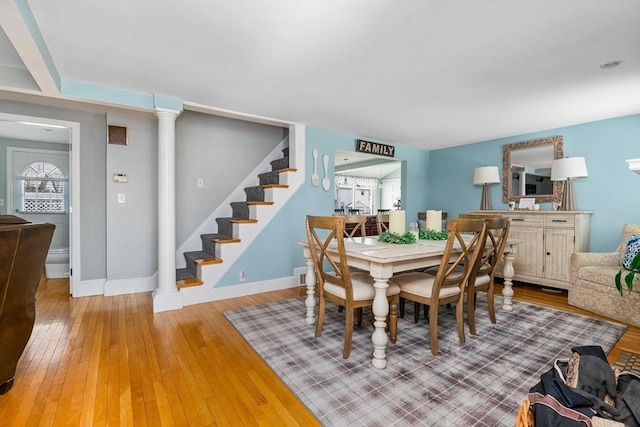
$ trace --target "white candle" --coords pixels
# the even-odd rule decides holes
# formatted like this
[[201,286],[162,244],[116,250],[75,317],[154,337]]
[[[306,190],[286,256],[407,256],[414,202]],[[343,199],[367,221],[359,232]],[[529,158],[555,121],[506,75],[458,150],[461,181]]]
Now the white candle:
[[397,233],[401,235],[405,233],[406,215],[404,210],[393,210],[389,212],[389,231]]
[[442,228],[442,211],[430,210],[427,211],[426,228],[428,230],[432,230],[436,232],[440,232]]

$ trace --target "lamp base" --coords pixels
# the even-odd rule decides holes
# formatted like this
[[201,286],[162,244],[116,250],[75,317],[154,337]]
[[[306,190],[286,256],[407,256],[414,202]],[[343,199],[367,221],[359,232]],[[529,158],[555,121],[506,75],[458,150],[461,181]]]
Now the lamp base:
[[576,206],[574,192],[572,182],[569,177],[564,184],[564,188],[561,206],[560,210],[567,211],[576,211]]
[[492,204],[491,197],[489,189],[489,186],[486,182],[484,185],[483,183],[482,196],[480,210],[492,210]]

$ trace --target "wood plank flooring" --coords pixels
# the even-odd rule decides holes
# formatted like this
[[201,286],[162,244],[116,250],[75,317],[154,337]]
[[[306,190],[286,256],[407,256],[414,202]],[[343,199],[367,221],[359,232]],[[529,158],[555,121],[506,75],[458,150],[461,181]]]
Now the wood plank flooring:
[[[126,426],[318,426],[317,421],[223,317],[222,313],[227,310],[302,295],[303,289],[292,289],[186,307],[181,310],[153,314],[151,295],[146,293],[106,297],[69,298],[68,281],[63,279],[43,280],[38,291],[36,324],[30,341],[19,363],[13,390],[0,397],[0,424],[12,426],[93,426],[117,425]],[[566,305],[566,294],[545,293],[535,286],[515,285],[516,298],[583,314],[591,314]],[[640,352],[640,328],[629,328],[609,355],[612,364],[622,350]],[[301,307],[301,321],[305,308]]]

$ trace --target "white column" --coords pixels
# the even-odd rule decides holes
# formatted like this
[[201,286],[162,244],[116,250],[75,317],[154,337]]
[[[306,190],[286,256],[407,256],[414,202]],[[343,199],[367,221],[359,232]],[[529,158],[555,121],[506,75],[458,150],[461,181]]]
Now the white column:
[[183,298],[176,285],[175,238],[175,209],[175,121],[180,112],[178,111],[157,108],[156,113],[158,120],[158,283],[153,295],[154,312],[183,308]]

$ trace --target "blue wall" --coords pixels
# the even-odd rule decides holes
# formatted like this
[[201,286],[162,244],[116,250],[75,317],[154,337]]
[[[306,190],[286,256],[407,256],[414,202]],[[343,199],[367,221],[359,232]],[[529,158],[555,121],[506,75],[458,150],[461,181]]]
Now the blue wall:
[[[355,151],[355,140],[359,138],[370,140],[370,138],[354,136],[316,128],[306,127],[306,176],[305,183],[283,208],[220,282],[218,286],[226,286],[239,283],[240,270],[246,270],[248,282],[260,281],[292,276],[294,268],[303,267],[307,264],[302,254],[302,248],[295,242],[306,239],[304,226],[306,214],[323,215],[332,215],[334,207],[333,154],[336,149],[351,151]],[[426,210],[428,195],[427,186],[430,155],[428,151],[382,141],[374,141],[396,146],[395,158],[403,161],[403,188],[403,207],[407,212],[407,222],[417,221],[417,212]],[[329,173],[332,183],[330,191],[326,192],[321,187],[312,187],[310,178],[313,171],[312,157],[311,153],[314,148],[319,150],[319,173],[321,180],[324,175],[322,167],[322,155],[326,154],[330,155]]]
[[[589,177],[574,180],[574,189],[578,210],[594,211],[591,220],[591,252],[611,252],[620,244],[622,225],[626,223],[640,224],[640,175],[629,171],[626,159],[640,158],[640,114],[622,117],[504,138],[451,148],[431,151],[430,162],[428,205],[447,212],[451,218],[460,213],[479,208],[482,188],[472,184],[474,168],[481,166],[498,166],[502,177],[502,145],[557,135],[563,135],[564,157],[583,156],[586,160]],[[493,209],[507,209],[507,205],[502,202],[502,184],[491,185],[491,194]],[[551,210],[551,203],[541,204],[541,210]]]

